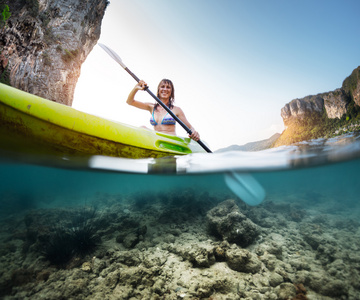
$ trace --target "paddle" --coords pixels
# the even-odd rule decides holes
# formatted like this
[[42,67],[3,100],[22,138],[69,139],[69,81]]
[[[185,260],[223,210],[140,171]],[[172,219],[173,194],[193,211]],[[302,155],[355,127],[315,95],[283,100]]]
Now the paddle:
[[264,199],[266,195],[265,191],[258,181],[254,177],[249,174],[243,173],[238,173],[234,171],[231,171],[224,174],[225,182],[229,189],[233,192],[242,200],[249,205],[254,206],[260,204]]
[[[131,72],[127,66],[123,63],[121,58],[111,49],[103,44],[99,43],[97,44],[106,51],[115,61],[119,63],[121,67],[125,69],[138,83],[140,80],[135,74]],[[150,91],[148,87],[144,88],[162,107],[180,124],[190,136],[192,133],[191,129],[188,128],[171,110],[154,94]],[[206,152],[211,153],[213,152],[200,140],[196,141]]]

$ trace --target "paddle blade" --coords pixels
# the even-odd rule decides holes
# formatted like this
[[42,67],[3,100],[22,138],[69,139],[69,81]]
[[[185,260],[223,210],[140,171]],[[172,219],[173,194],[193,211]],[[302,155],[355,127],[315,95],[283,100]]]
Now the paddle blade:
[[243,201],[249,205],[254,206],[260,204],[264,200],[265,196],[265,191],[258,181],[255,178],[248,174],[232,172],[227,172],[224,176],[225,182],[229,189],[239,197]]
[[117,62],[125,69],[126,69],[126,66],[122,61],[118,54],[114,51],[108,47],[103,44],[99,43],[98,44],[103,50]]

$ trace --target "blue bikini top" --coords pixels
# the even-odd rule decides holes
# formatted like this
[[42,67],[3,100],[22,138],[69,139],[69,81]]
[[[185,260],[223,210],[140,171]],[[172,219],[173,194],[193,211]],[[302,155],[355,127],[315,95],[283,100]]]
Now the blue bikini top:
[[[161,125],[175,125],[176,123],[175,119],[171,116],[168,112],[164,117],[162,121],[161,120]],[[154,126],[159,124],[155,121],[154,113],[154,111],[153,109],[152,115],[150,119],[150,123],[153,127]]]

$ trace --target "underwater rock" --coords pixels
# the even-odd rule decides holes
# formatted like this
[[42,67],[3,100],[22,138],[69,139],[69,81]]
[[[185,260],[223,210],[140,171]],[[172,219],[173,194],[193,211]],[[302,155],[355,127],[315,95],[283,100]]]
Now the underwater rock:
[[130,226],[125,226],[120,229],[122,229],[120,233],[116,236],[116,242],[121,243],[127,248],[134,248],[139,242],[143,240],[145,235],[147,232],[147,227],[146,225],[140,226],[140,224],[134,221],[135,222],[130,222]]
[[255,254],[252,253],[245,249],[241,249],[236,247],[237,248],[232,248],[226,251],[226,261],[229,267],[233,270],[240,272],[250,273],[254,274],[260,271],[261,267],[261,261],[257,258]]
[[330,281],[326,284],[322,286],[321,291],[322,294],[327,296],[334,297],[347,296],[348,292],[348,286],[343,280],[335,279],[337,280],[332,280]]
[[115,288],[119,280],[120,276],[119,274],[120,274],[119,270],[115,270],[107,275],[105,279],[105,285],[110,288]]
[[277,261],[276,256],[267,252],[266,252],[258,258],[260,258],[260,259],[265,265],[268,270],[273,271],[275,270],[277,263]]
[[168,250],[179,255],[185,260],[189,261],[195,267],[209,267],[215,263],[216,261],[214,253],[214,249],[211,247],[207,247],[201,246],[194,244],[193,244],[189,247],[182,247],[178,245],[170,245]]
[[112,255],[111,260],[114,261],[121,263],[127,266],[138,266],[143,261],[143,257],[141,253],[138,249],[131,249],[133,250],[125,251],[117,251]]
[[96,257],[95,256],[92,260],[91,268],[93,272],[94,273],[98,275],[99,275],[102,270],[106,268],[106,262]]
[[296,287],[291,283],[283,283],[278,287],[277,296],[278,294],[278,299],[285,300],[290,299],[294,299],[296,295]]
[[125,237],[123,241],[123,245],[127,248],[131,248],[135,247],[135,246],[139,241],[139,236],[134,232],[125,236]]
[[279,285],[284,281],[283,277],[279,274],[275,272],[272,272],[270,276],[269,277],[269,284],[273,287],[275,287]]
[[303,235],[305,241],[315,250],[324,242],[323,238],[318,234],[307,233]]
[[231,243],[236,243],[242,247],[246,247],[253,243],[256,238],[260,232],[260,228],[244,215],[240,211],[234,200],[228,200],[221,203],[209,211],[206,215],[209,229],[212,234],[226,240]]
[[89,272],[87,273],[91,272],[92,268],[91,267],[91,263],[88,262],[84,262],[82,265],[81,269],[85,272]]

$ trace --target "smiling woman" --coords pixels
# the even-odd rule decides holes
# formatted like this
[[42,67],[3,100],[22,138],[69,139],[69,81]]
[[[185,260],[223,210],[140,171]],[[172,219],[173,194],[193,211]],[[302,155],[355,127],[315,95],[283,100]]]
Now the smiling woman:
[[[131,105],[140,109],[146,110],[151,113],[151,117],[150,122],[152,126],[153,124],[155,130],[164,133],[169,134],[176,135],[176,131],[175,128],[176,124],[176,120],[169,114],[169,112],[158,103],[141,102],[134,99],[136,93],[140,90],[147,90],[147,85],[144,81],[140,80],[130,93],[127,100],[127,104]],[[191,130],[191,134],[188,135],[195,141],[199,141],[200,137],[199,133],[197,132],[189,122],[181,108],[173,105],[175,94],[174,86],[171,80],[167,79],[163,79],[158,86],[157,93],[157,97],[170,109],[173,113],[177,117]]]

